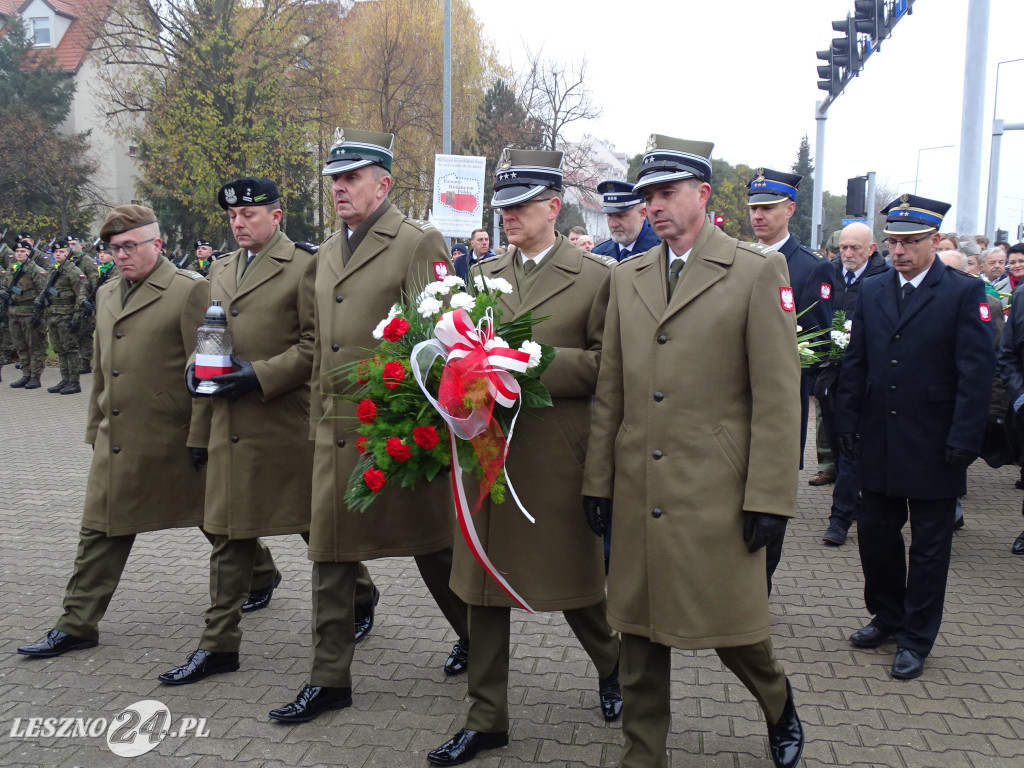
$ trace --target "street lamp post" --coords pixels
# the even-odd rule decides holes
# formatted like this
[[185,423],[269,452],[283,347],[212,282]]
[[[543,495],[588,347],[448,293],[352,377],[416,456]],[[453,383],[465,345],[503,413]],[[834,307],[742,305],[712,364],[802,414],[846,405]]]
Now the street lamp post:
[[948,148],[953,148],[954,145],[943,145],[934,147],[920,148],[918,151],[917,169],[915,174],[914,187],[914,194],[917,195],[918,191],[918,184],[921,158],[921,154],[925,151],[927,151]]
[[998,62],[995,83],[992,136],[990,151],[990,161],[989,184],[984,232],[990,237],[994,237],[998,189],[1000,148],[1002,135],[1005,130],[1019,130],[1024,128],[1024,124],[1006,124],[1001,120],[997,118],[998,95],[1000,68],[1003,63],[1015,63],[1024,61],[1024,57]]

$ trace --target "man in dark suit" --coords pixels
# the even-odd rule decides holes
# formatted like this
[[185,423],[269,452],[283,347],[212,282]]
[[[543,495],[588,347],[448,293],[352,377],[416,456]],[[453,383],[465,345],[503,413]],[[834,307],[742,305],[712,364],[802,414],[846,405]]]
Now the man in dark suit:
[[602,195],[602,205],[601,212],[605,214],[610,232],[610,238],[594,248],[592,252],[599,255],[609,256],[620,262],[634,254],[643,253],[659,245],[661,241],[648,222],[646,216],[646,208],[641,195],[633,193],[633,185],[627,182],[615,180],[600,182],[597,189]]
[[[885,208],[887,241],[895,270],[866,279],[860,290],[837,396],[837,435],[842,450],[859,456],[863,497],[858,522],[860,555],[865,578],[865,604],[873,617],[870,623],[849,637],[855,647],[875,648],[894,636],[898,650],[891,669],[894,679],[912,679],[921,675],[941,622],[957,498],[966,493],[966,469],[981,450],[995,361],[991,313],[981,281],[948,267],[936,258],[940,224],[949,204],[905,194]],[[909,569],[902,531],[909,518],[911,529]]]
[[[836,461],[837,471],[828,528],[822,535],[823,542],[834,547],[846,543],[848,531],[857,513],[860,489],[857,461],[851,455],[843,456],[835,444],[834,417],[834,396],[839,372],[838,363],[821,369],[816,379],[814,394],[823,412],[823,428],[827,431]],[[865,224],[857,222],[849,225],[842,230],[838,239],[839,254],[837,260],[833,262],[836,272],[834,301],[836,309],[844,311],[847,321],[851,320],[861,284],[868,277],[888,271],[889,267],[879,253],[870,228]]]
[[[490,248],[490,237],[485,229],[476,229],[471,233],[469,247],[459,243],[454,244],[452,254],[456,275],[464,280],[468,281],[470,269],[481,261],[494,256],[494,252]],[[456,255],[455,248],[460,247],[461,255]]]
[[[760,167],[748,185],[748,207],[749,219],[760,244],[783,254],[786,258],[792,288],[794,293],[798,323],[804,331],[830,328],[832,323],[835,273],[831,263],[816,256],[789,233],[788,224],[796,209],[797,188],[802,178],[798,175]],[[800,468],[803,468],[803,450],[806,440],[810,393],[813,388],[814,371],[803,369],[800,381],[801,426],[800,435]],[[767,546],[766,566],[769,592],[771,591],[772,577],[781,558],[784,536],[784,528]]]

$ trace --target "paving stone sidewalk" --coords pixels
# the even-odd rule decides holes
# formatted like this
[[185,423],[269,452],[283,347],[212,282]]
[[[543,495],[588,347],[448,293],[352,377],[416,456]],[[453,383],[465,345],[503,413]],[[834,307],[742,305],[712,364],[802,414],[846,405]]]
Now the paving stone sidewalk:
[[[8,388],[16,370],[7,365],[0,389],[0,431],[4,453],[0,470],[0,766],[210,767],[229,762],[252,766],[427,767],[426,754],[462,726],[467,706],[465,678],[446,679],[441,667],[456,638],[433,604],[410,559],[386,559],[368,564],[383,593],[372,634],[356,648],[354,706],[293,728],[269,722],[267,711],[290,701],[308,678],[310,630],[310,565],[298,535],[267,539],[285,578],[269,608],[243,618],[242,670],[178,689],[160,685],[155,676],[180,663],[196,648],[208,599],[208,544],[196,529],[140,534],[101,630],[100,646],[51,660],[32,660],[15,655],[16,646],[36,640],[53,626],[73,563],[91,451],[82,441],[91,376],[83,377],[84,394],[68,397]],[[771,605],[776,649],[791,678],[808,739],[803,765],[988,768],[1024,767],[1024,558],[1010,555],[1010,544],[1022,528],[1016,468],[971,467],[966,528],[956,533],[943,628],[923,678],[897,683],[887,675],[894,649],[854,650],[845,638],[866,621],[855,531],[846,546],[832,549],[821,544],[832,489],[806,485],[815,468],[812,433],[800,483],[798,519],[791,523]],[[596,672],[558,613],[531,617],[517,612],[513,625],[510,746],[473,761],[480,768],[615,766],[621,753],[621,728],[604,723],[598,710]],[[711,652],[675,652],[671,768],[770,768],[764,722],[756,702]],[[209,737],[168,736],[145,756],[116,757],[103,736],[23,736],[29,718],[105,718],[108,723],[125,707],[149,698],[166,704],[176,729],[183,717],[205,718]],[[45,370],[43,387],[56,383],[57,370]]]

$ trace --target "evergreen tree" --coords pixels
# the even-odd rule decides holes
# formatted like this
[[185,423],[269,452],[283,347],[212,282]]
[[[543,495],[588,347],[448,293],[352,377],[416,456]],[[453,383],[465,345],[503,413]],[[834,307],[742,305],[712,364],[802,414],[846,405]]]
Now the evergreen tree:
[[812,214],[813,178],[814,168],[810,154],[808,137],[805,133],[800,143],[797,158],[791,168],[792,172],[803,177],[797,197],[796,209],[789,223],[789,231],[799,242],[806,245],[810,242]]

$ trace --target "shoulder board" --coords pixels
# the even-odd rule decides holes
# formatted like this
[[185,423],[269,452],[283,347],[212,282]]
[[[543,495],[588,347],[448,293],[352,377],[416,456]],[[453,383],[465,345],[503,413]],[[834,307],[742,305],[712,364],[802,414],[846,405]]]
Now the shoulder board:
[[406,217],[405,222],[423,231],[426,231],[430,229],[436,229],[435,225],[426,221]]
[[737,241],[737,247],[759,255],[764,256],[773,250],[769,247],[761,244],[741,241]]
[[307,242],[303,241],[296,241],[292,243],[295,247],[307,252],[311,254],[315,254],[319,251],[319,246],[312,243]]
[[947,264],[947,269],[960,275],[970,278],[975,279],[976,276],[951,266]]
[[177,272],[182,275],[190,278],[193,280],[201,280],[205,279],[204,276],[192,270],[184,269],[178,269]]
[[618,263],[615,259],[608,256],[591,252],[585,252],[585,257],[602,265],[611,267],[616,265]]

